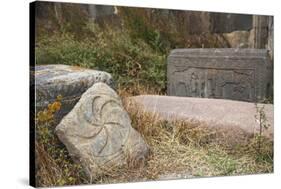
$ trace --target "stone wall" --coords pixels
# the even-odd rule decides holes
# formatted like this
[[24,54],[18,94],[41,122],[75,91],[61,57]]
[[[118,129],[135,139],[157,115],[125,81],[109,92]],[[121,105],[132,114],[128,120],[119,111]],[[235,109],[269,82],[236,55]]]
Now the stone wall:
[[[142,20],[147,28],[152,31],[157,31],[172,44],[173,43],[178,47],[215,47],[224,48],[228,47],[233,48],[265,48],[269,49],[272,55],[273,47],[272,43],[273,29],[273,17],[267,16],[243,14],[204,12],[205,11],[190,11],[147,8],[125,7],[105,5],[81,4],[51,2],[36,2],[36,18],[39,19],[38,26],[36,31],[40,31],[42,27],[49,31],[58,29],[65,24],[71,26],[71,31],[79,30],[85,26],[85,22],[90,21],[94,21],[102,26],[105,25],[122,27],[126,19],[131,19],[132,23],[135,16],[138,20]],[[125,11],[130,12],[129,18],[126,18],[126,14],[121,14]],[[217,42],[222,41],[217,44],[212,44]]]

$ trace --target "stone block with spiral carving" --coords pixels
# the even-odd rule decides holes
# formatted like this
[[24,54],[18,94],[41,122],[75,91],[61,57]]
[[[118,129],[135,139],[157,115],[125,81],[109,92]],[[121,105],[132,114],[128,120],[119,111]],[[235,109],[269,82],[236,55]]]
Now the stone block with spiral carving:
[[132,128],[130,117],[123,107],[120,99],[116,92],[107,85],[103,83],[96,83],[84,93],[79,101],[75,106],[70,113],[65,116],[56,128],[56,133],[61,141],[65,144],[71,156],[77,161],[81,162],[86,172],[91,179],[99,175],[105,174],[110,170],[128,165],[137,165],[144,162],[145,159],[148,154],[148,146],[138,132]]

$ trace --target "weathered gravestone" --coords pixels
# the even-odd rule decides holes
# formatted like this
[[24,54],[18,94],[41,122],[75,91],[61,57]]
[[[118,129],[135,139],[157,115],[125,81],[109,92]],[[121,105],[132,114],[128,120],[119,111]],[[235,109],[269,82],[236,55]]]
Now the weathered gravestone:
[[168,58],[168,71],[167,75],[168,79],[168,95],[173,96],[201,97],[206,98],[218,98],[239,100],[246,101],[261,101],[272,95],[272,68],[268,56],[267,50],[263,49],[234,49],[230,48],[228,49],[177,49],[172,51]]
[[88,176],[92,178],[105,174],[113,168],[130,164],[135,165],[143,162],[148,154],[148,147],[147,145],[138,132],[131,127],[131,121],[127,113],[124,109],[120,99],[113,89],[103,83],[96,83],[84,93],[79,101],[71,111],[71,112],[64,117],[61,122],[56,128],[56,133],[61,141],[65,144],[70,154],[74,159],[81,162]]
[[112,86],[113,84],[112,78],[110,74],[105,72],[87,69],[82,68],[74,66],[60,65],[41,65],[35,67],[35,72],[33,73],[35,78],[36,109],[37,112],[42,109],[47,107],[47,105],[55,101],[58,95],[62,95],[62,103],[61,110],[56,114],[56,118],[59,120],[70,111],[79,99],[82,94],[91,86],[95,83],[100,82],[104,82]]

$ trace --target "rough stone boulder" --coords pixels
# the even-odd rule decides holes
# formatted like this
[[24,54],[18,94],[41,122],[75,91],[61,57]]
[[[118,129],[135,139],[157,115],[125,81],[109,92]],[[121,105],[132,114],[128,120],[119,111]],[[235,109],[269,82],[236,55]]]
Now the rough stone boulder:
[[[231,100],[185,97],[160,96],[148,95],[143,95],[141,96],[132,97],[128,100],[132,100],[143,108],[144,111],[159,115],[160,119],[171,120],[186,120],[195,121],[201,123],[209,128],[220,128],[230,132],[230,136],[236,137],[240,134],[252,135],[259,132],[259,120],[254,116],[259,115],[255,103],[244,102]],[[274,117],[272,104],[257,104],[258,108],[264,106],[264,111],[267,121],[265,122],[271,126],[263,132],[263,135],[273,140]]]
[[53,102],[60,94],[62,97],[62,108],[56,115],[57,119],[59,120],[70,111],[77,102],[83,93],[90,87],[95,83],[100,82],[106,83],[111,86],[113,85],[112,76],[108,73],[94,70],[86,69],[80,67],[63,65],[41,65],[35,67],[35,79],[36,107],[36,111],[40,110],[46,107],[48,104]]
[[250,44],[249,46],[250,42],[249,43],[250,32],[248,31],[234,31],[230,33],[224,33],[223,35],[229,44],[231,48],[249,48]]
[[114,90],[113,90],[104,83],[96,83],[84,93],[79,101],[69,113],[65,116],[57,127],[55,131],[60,140],[64,143],[72,157],[81,162],[87,174],[92,178],[96,176],[101,175],[112,168],[130,164],[131,165],[137,165],[144,162],[149,150],[147,145],[138,132],[131,127],[131,121],[127,113],[123,107],[120,99]]

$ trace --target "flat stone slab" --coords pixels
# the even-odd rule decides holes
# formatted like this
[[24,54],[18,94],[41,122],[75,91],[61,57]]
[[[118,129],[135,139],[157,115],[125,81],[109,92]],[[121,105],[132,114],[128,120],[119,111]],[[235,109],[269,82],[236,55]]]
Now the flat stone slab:
[[272,86],[273,78],[272,66],[269,60],[267,49],[248,49],[222,48],[220,49],[176,49],[171,52],[168,58],[167,78],[168,82],[168,96],[179,96],[194,97],[209,98],[228,99],[252,102],[260,102],[271,96],[273,92]]
[[65,145],[69,153],[75,161],[81,162],[85,171],[90,178],[94,178],[101,175],[107,174],[113,168],[123,166],[131,166],[143,164],[149,152],[148,146],[141,136],[131,125],[130,117],[123,107],[121,100],[114,90],[107,85],[101,82],[95,84],[86,91],[82,96],[79,101],[74,107],[62,120],[55,130],[56,133],[59,138]]
[[108,73],[101,71],[87,69],[75,66],[71,66],[55,64],[56,65],[40,65],[35,67],[35,83],[36,105],[36,112],[44,108],[49,104],[56,100],[57,96],[62,95],[62,107],[60,111],[55,115],[59,120],[70,111],[77,102],[83,93],[90,87],[95,83],[99,82],[103,82],[109,85],[109,86],[113,86],[112,76]]
[[[257,112],[255,103],[244,102],[238,101],[218,99],[195,98],[189,97],[175,97],[167,96],[145,95],[130,97],[129,101],[130,100],[136,103],[142,107],[144,111],[159,115],[161,119],[170,120],[189,120],[201,122],[211,128],[213,127],[217,128],[230,129],[234,132],[237,130],[241,130],[246,133],[251,135],[259,132],[259,123],[255,116],[258,115]],[[264,106],[264,112],[267,118],[267,122],[271,126],[266,130],[264,130],[264,135],[269,138],[273,140],[274,117],[273,108],[273,104],[258,104],[258,107]]]

